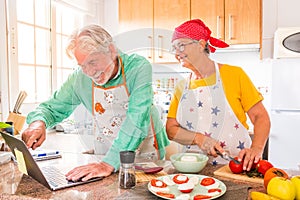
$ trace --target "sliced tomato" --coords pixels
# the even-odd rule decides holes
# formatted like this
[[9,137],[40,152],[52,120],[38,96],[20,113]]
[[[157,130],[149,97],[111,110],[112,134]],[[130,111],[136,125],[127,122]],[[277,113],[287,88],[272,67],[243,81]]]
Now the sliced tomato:
[[208,195],[202,195],[200,194],[193,197],[195,198],[192,199],[196,200],[205,199],[209,199],[212,197]]
[[[173,180],[176,184],[180,184],[187,183],[189,179],[187,176],[180,174],[178,174],[174,176],[173,179]],[[183,177],[182,176],[187,178],[184,180],[178,179],[179,177]]]
[[160,180],[154,179],[151,180],[151,185],[154,187],[163,188],[167,187],[167,184]]
[[209,188],[208,193],[216,192],[220,192],[220,194],[222,190],[218,188],[212,188],[214,189],[210,189]]
[[204,186],[208,186],[214,184],[215,182],[215,180],[213,178],[209,177],[205,178],[203,178],[200,183],[200,184]]
[[158,192],[156,192],[157,195],[162,196],[168,198],[175,198],[175,195],[170,193]]
[[180,190],[182,193],[189,193],[193,191],[193,188],[190,189]]

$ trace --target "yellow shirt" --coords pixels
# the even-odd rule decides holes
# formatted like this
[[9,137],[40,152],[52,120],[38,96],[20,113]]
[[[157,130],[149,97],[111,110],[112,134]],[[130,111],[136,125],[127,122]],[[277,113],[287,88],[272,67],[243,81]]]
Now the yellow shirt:
[[[232,109],[239,120],[245,127],[247,129],[248,129],[246,112],[253,106],[257,103],[263,100],[263,96],[258,91],[242,68],[225,64],[220,67],[220,74],[223,85],[224,91],[227,99]],[[182,80],[184,81],[179,82],[175,88],[174,94],[169,107],[168,118],[176,118],[178,104],[181,98],[183,89],[184,89],[187,80]],[[192,80],[190,84],[190,89],[194,89],[200,86],[204,86],[211,85],[215,84],[216,80],[215,74],[214,74],[204,79]]]

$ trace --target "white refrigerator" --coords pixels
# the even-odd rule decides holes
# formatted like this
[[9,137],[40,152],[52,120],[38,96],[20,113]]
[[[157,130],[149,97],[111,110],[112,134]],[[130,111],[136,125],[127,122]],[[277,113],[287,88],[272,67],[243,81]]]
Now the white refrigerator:
[[271,105],[271,111],[270,115],[271,119],[271,130],[269,140],[269,161],[276,167],[286,169],[299,169],[300,161],[300,89],[300,58],[291,59],[285,58],[283,59],[277,59],[273,60],[272,68]]

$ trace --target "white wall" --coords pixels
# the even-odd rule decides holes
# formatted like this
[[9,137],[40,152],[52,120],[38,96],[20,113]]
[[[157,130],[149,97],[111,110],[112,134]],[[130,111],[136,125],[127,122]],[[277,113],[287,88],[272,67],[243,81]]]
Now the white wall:
[[300,27],[300,11],[299,13],[300,1],[298,0],[263,0],[263,21],[262,25],[263,29],[262,46],[262,54],[263,58],[273,58],[273,45],[274,33],[278,27]]
[[0,77],[0,105],[0,121],[5,121],[4,117],[2,113],[8,113],[9,111],[9,106],[7,106],[8,98],[8,78],[7,73],[8,75],[7,66],[7,48],[5,48],[7,45],[7,37],[6,16],[6,7],[5,0],[0,0],[0,26],[1,24],[0,33],[1,37],[0,38]]
[[118,22],[118,0],[103,0],[104,4],[103,17],[104,15],[103,23],[103,27],[113,36],[118,34],[118,27],[119,23]]

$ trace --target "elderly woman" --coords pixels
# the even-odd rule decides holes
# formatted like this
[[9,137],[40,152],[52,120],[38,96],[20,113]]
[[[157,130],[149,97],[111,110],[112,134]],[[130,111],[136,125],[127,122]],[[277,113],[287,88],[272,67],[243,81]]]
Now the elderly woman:
[[143,57],[134,54],[129,56],[118,50],[113,43],[112,37],[101,27],[97,25],[89,25],[79,30],[75,31],[71,37],[67,50],[68,55],[75,58],[79,66],[58,91],[57,90],[48,101],[42,103],[32,112],[27,117],[27,122],[30,126],[22,133],[22,139],[26,142],[27,146],[34,149],[41,145],[46,138],[46,128],[53,126],[70,116],[76,107],[82,104],[93,114],[96,129],[95,134],[96,141],[95,152],[104,155],[102,161],[98,163],[91,163],[87,165],[78,167],[72,170],[66,175],[69,180],[76,180],[81,179],[84,181],[94,177],[107,176],[119,169],[120,163],[119,156],[119,152],[125,150],[132,150],[137,151],[136,155],[142,159],[151,160],[164,158],[165,148],[169,143],[164,127],[159,117],[158,113],[152,106],[153,97],[152,86],[152,71],[151,64]]
[[[253,163],[257,163],[261,158],[269,134],[270,126],[270,120],[267,112],[262,102],[263,98],[244,71],[239,67],[226,64],[217,63],[209,58],[209,53],[215,51],[215,47],[224,48],[229,46],[225,43],[215,38],[211,37],[211,30],[199,19],[195,19],[186,22],[177,27],[174,32],[172,40],[173,50],[177,59],[182,66],[191,70],[191,75],[188,80],[179,83],[176,87],[175,92],[170,105],[166,127],[169,139],[173,140],[184,145],[189,149],[198,150],[200,149],[206,153],[215,157],[213,163],[224,163],[224,161],[217,156],[217,153],[222,153],[226,152],[233,156],[238,156],[239,161],[244,160],[243,169],[249,171]],[[254,126],[254,137],[252,142],[248,132],[247,118],[246,113]]]

